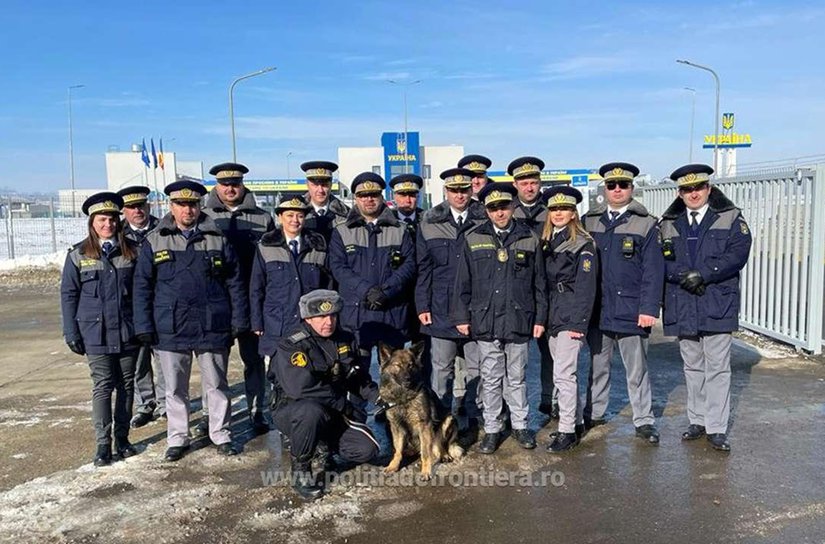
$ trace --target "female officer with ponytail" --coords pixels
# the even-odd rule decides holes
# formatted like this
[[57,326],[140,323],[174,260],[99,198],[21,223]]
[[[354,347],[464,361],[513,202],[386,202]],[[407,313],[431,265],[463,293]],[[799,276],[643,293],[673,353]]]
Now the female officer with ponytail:
[[[133,399],[135,365],[138,345],[133,342],[134,332],[132,316],[132,284],[136,250],[132,243],[124,237],[119,216],[124,201],[116,193],[102,192],[89,197],[82,206],[83,212],[88,215],[88,236],[69,251],[62,273],[61,296],[63,331],[67,345],[73,352],[88,357],[93,386],[92,418],[96,435],[97,449],[94,461],[95,466],[105,466],[112,462],[112,432],[116,452],[122,459],[138,453],[128,440]],[[114,414],[112,408],[112,392],[116,390]]]
[[550,452],[560,452],[570,450],[578,444],[579,436],[583,430],[581,404],[578,399],[577,369],[579,352],[587,332],[597,292],[598,264],[594,241],[584,229],[580,221],[576,206],[582,199],[582,195],[577,189],[567,186],[555,186],[545,192],[542,197],[548,209],[542,236],[548,285],[549,313],[547,332],[550,353],[554,362],[553,379],[558,390],[559,416],[558,432],[551,435],[552,441],[546,449]]

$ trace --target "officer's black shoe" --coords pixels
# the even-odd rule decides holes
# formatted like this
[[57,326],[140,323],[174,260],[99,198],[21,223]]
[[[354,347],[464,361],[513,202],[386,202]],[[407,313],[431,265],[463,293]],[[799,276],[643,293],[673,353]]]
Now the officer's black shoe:
[[726,452],[731,452],[731,447],[728,441],[725,433],[712,433],[707,435],[707,439],[711,444],[714,449],[719,451]]
[[164,458],[167,461],[174,462],[178,461],[183,457],[185,452],[189,449],[189,446],[175,446],[167,448]]
[[659,445],[659,435],[654,425],[648,424],[636,428],[636,436],[644,439],[651,444],[655,445]]
[[607,420],[603,418],[598,418],[594,419],[588,418],[584,418],[584,426],[586,430],[589,430],[599,426],[607,424]]
[[100,467],[103,466],[109,466],[112,462],[112,456],[111,445],[106,444],[104,445],[98,445],[95,457],[93,462],[94,466]]
[[201,438],[209,435],[209,425],[208,416],[203,416],[198,422],[193,429],[192,434],[194,438]]
[[681,439],[684,441],[690,441],[695,440],[700,438],[706,434],[706,430],[704,426],[694,424],[690,424],[687,430],[681,434]]
[[133,428],[139,428],[144,426],[155,419],[155,418],[152,412],[140,412],[132,418],[130,425]]
[[131,443],[126,439],[122,439],[120,440],[116,440],[115,444],[115,448],[117,452],[121,459],[125,459],[137,455],[137,451]]
[[312,475],[311,470],[311,461],[299,462],[293,455],[292,460],[292,477],[293,481],[292,486],[298,495],[305,500],[311,501],[320,498],[323,493],[323,488],[317,484],[315,479]]
[[497,449],[500,443],[500,433],[487,433],[481,441],[478,448],[480,453],[485,454],[493,454]]
[[239,448],[231,442],[228,442],[216,445],[216,450],[218,454],[225,456],[234,456],[239,454],[240,452]]
[[579,442],[578,436],[574,433],[567,433],[557,432],[552,435],[552,441],[546,448],[548,452],[555,453],[567,451],[573,449]]
[[536,447],[536,443],[534,433],[528,429],[514,429],[512,432],[513,437],[514,437],[519,445],[520,446],[525,449],[532,449]]
[[252,419],[252,426],[254,434],[259,435],[267,434],[270,430],[270,426],[265,417],[264,413],[256,413]]

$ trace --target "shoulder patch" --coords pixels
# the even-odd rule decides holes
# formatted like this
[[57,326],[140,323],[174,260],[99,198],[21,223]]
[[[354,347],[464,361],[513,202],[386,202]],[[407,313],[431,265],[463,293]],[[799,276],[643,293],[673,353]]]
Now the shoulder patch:
[[744,220],[740,220],[740,230],[743,235],[747,235],[750,234],[748,225],[747,224]]
[[341,344],[340,346],[339,344],[337,351],[339,355],[345,355],[349,354],[350,350],[350,346],[347,344]]
[[305,353],[301,351],[293,353],[290,357],[290,363],[294,366],[304,368],[307,364],[307,357]]
[[357,251],[357,246],[354,244],[350,244],[346,246],[345,247],[345,252],[348,253],[352,253],[356,251]]
[[583,272],[589,273],[591,271],[592,267],[592,261],[590,257],[587,257],[583,259],[582,264],[582,268]]
[[159,264],[165,262],[174,260],[173,253],[168,250],[162,250],[156,251],[153,255],[153,260],[154,264]]

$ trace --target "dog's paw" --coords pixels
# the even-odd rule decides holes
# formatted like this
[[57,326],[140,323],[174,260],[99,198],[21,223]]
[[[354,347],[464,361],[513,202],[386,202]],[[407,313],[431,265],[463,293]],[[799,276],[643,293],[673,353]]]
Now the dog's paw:
[[430,472],[422,472],[420,475],[421,480],[424,481],[430,481],[432,478],[432,473]]
[[457,460],[463,457],[465,453],[464,449],[460,445],[456,444],[451,444],[449,447],[447,456],[444,456],[450,461]]
[[399,471],[400,467],[400,464],[391,464],[384,468],[383,472],[386,474],[391,474]]

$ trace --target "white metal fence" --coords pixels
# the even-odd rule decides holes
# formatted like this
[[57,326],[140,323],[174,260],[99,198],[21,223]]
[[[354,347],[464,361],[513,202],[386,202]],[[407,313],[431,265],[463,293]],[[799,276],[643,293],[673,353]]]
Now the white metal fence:
[[53,200],[43,213],[44,217],[23,217],[19,210],[13,210],[11,198],[0,198],[0,255],[0,259],[11,259],[27,256],[37,256],[64,250],[87,236],[87,217],[60,217],[55,212]]
[[[825,163],[810,167],[795,168],[723,179],[714,182],[741,210],[753,234],[753,244],[749,261],[742,273],[740,319],[743,327],[783,341],[815,354],[822,353],[823,331],[823,290],[825,286]],[[660,217],[676,196],[675,186],[644,187],[639,195],[650,212]]]

